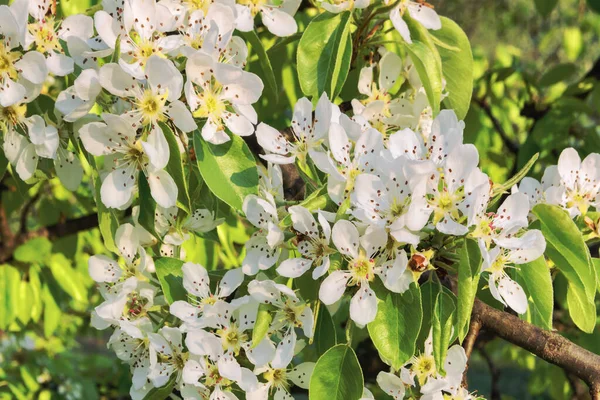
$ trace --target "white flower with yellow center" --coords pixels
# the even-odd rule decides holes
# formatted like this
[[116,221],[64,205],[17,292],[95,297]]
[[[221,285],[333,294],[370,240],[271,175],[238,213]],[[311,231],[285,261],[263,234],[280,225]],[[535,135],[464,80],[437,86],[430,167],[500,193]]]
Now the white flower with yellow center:
[[149,132],[139,136],[136,130],[132,127],[128,117],[105,113],[101,116],[105,122],[94,122],[84,125],[79,131],[82,142],[86,150],[94,156],[105,156],[105,167],[110,168],[111,172],[104,178],[101,188],[101,201],[109,208],[121,208],[127,206],[132,200],[136,189],[138,174],[142,171],[148,180],[152,196],[159,206],[167,208],[176,205],[178,189],[173,179],[164,169],[169,159],[169,147],[163,132],[159,127],[155,127]]
[[310,339],[313,335],[313,314],[312,310],[308,304],[300,300],[293,291],[284,285],[278,284],[270,280],[259,281],[254,279],[248,285],[248,292],[257,302],[274,307],[275,311],[273,316],[273,320],[269,328],[268,336],[277,333],[280,339],[270,364],[273,368],[285,368],[291,361],[294,355],[297,341],[296,328],[302,329],[305,336]]
[[292,163],[297,159],[303,163],[310,152],[322,150],[322,145],[330,128],[332,116],[332,104],[329,100],[325,91],[319,99],[316,108],[314,122],[312,115],[312,104],[306,97],[299,99],[294,108],[294,112],[292,122],[292,129],[295,140],[291,142],[286,139],[284,134],[264,123],[260,123],[256,133],[258,143],[267,151],[267,155],[261,155],[262,158],[270,162],[278,164],[288,164]]
[[143,280],[147,278],[146,266],[153,261],[147,254],[141,245],[137,236],[137,231],[132,224],[127,223],[119,226],[115,234],[115,243],[118,253],[124,260],[124,264],[114,260],[110,257],[101,254],[91,256],[88,261],[88,271],[90,276],[95,282],[102,283],[106,282],[111,283],[117,282],[123,278],[125,279],[133,276]]
[[[369,129],[362,133],[359,125],[348,118],[341,117],[339,123],[331,123],[328,138],[329,152],[311,151],[310,156],[318,169],[329,175],[327,184],[328,194],[335,203],[341,204],[354,190],[357,177],[364,173],[374,173],[384,148],[382,136],[379,132],[373,129]],[[357,137],[356,143],[352,141],[351,137]]]
[[299,233],[298,250],[303,257],[295,258],[290,258],[283,261],[277,269],[277,273],[282,276],[290,278],[296,278],[301,276],[313,266],[315,267],[312,274],[313,279],[318,279],[329,271],[330,264],[330,260],[329,256],[335,252],[330,246],[331,232],[331,228],[323,213],[319,211],[317,216],[319,223],[317,224],[312,214],[304,207],[298,205],[290,207],[288,210],[291,216],[294,229]]
[[[407,11],[410,17],[422,25],[425,29],[437,30],[441,29],[442,25],[440,18],[433,8],[433,6],[424,1],[400,0],[397,6],[392,9],[390,13],[390,19],[396,29],[407,43],[412,43],[411,36],[408,26],[402,17]],[[386,4],[390,3],[390,0],[385,0]]]
[[346,220],[339,220],[332,229],[332,239],[338,250],[346,259],[348,263],[347,269],[333,271],[321,284],[319,292],[319,299],[326,305],[330,305],[338,301],[346,291],[347,287],[357,287],[358,289],[351,299],[350,306],[350,317],[358,325],[363,326],[373,321],[377,312],[377,299],[369,284],[374,280],[377,274],[388,290],[397,291],[394,286],[406,268],[406,263],[401,262],[402,258],[389,261],[377,257],[378,253],[386,246],[388,239],[387,234],[383,228],[369,227],[364,235],[360,238],[357,228],[353,223]]
[[262,93],[264,86],[260,78],[255,74],[247,72],[236,66],[218,62],[209,54],[203,51],[197,51],[188,58],[186,65],[187,82],[185,84],[185,96],[194,116],[198,118],[207,119],[201,131],[203,139],[214,144],[221,144],[230,140],[226,128],[234,134],[241,136],[247,136],[254,133],[254,126],[257,122],[257,115],[252,105],[258,101]]
[[128,363],[132,372],[132,388],[139,390],[148,382],[147,376],[150,371],[150,341],[147,335],[153,331],[153,326],[150,320],[146,316],[134,321],[124,320],[120,322],[119,327],[113,332],[107,344],[112,348],[119,359]]
[[56,99],[55,108],[63,114],[63,120],[69,122],[73,122],[88,115],[95,103],[97,97],[102,90],[97,71],[93,69],[82,70],[80,75],[75,80],[73,85],[60,92]]
[[529,230],[519,237],[504,238],[501,242],[502,247],[498,246],[488,250],[480,244],[483,259],[482,272],[489,272],[489,285],[490,291],[494,298],[515,311],[520,314],[524,314],[527,310],[528,303],[526,295],[521,286],[510,277],[505,271],[506,268],[511,268],[515,265],[523,264],[534,261],[543,255],[546,247],[546,242],[540,230]]
[[0,106],[7,107],[22,102],[30,102],[37,97],[48,74],[45,57],[39,51],[29,51],[23,54],[15,49],[21,46],[26,47],[27,12],[28,0],[17,0],[9,7],[5,5],[0,5]]
[[178,328],[168,327],[164,326],[156,333],[149,333],[148,336],[153,351],[150,358],[150,369],[148,378],[155,387],[162,387],[168,382],[172,374],[176,374],[176,384],[181,384],[184,368],[189,357],[189,353],[183,351],[182,334]]
[[246,255],[242,263],[242,269],[246,275],[255,275],[261,270],[265,270],[271,267],[277,262],[280,252],[280,246],[283,242],[284,236],[283,231],[278,227],[279,219],[274,199],[269,193],[266,193],[264,199],[254,195],[249,195],[244,199],[243,210],[249,222],[256,227],[260,229],[245,243]]
[[59,41],[58,24],[52,16],[44,16],[28,24],[28,33],[26,37],[26,44],[25,48],[29,49],[33,49],[45,55],[45,61],[48,71],[54,75],[59,76],[64,76],[74,72],[74,62],[69,56],[65,55],[63,50]]
[[[25,127],[28,135],[28,138],[20,134],[14,129],[9,129],[4,138],[4,143],[3,147],[6,157],[11,164],[16,167],[16,172],[22,180],[27,180],[31,178],[37,169],[39,158],[56,159],[59,146],[59,136],[56,127],[47,124],[40,115],[34,115],[21,121],[20,125]],[[16,118],[19,118],[19,109],[13,106],[9,112]]]
[[232,269],[226,272],[222,279],[219,282],[214,293],[210,290],[210,278],[208,273],[202,265],[189,262],[183,264],[182,268],[183,274],[183,285],[187,292],[189,297],[188,301],[179,300],[172,303],[170,307],[170,312],[184,322],[182,326],[184,330],[201,327],[204,325],[201,316],[206,305],[213,305],[219,300],[223,300],[230,296],[243,282],[244,276],[241,268]]
[[280,2],[276,2],[271,0],[236,0],[237,15],[236,24],[237,29],[243,32],[247,32],[254,29],[254,20],[257,14],[261,14],[262,22],[269,31],[276,36],[283,37],[290,36],[297,32],[297,24],[293,17],[297,10],[300,4],[300,0],[284,0]]
[[267,400],[270,398],[269,393],[273,394],[273,399],[280,400],[294,400],[289,391],[294,385],[303,389],[308,389],[311,376],[314,369],[315,363],[311,362],[305,362],[294,367],[292,367],[288,364],[283,367],[278,368],[271,365],[261,368],[256,368],[255,373],[261,376],[267,382],[259,383],[256,390],[247,392],[246,399],[251,400]]
[[190,132],[197,127],[190,112],[184,103],[177,99],[181,96],[183,85],[183,79],[181,73],[177,70],[172,61],[155,56],[151,56],[147,62],[145,73],[146,83],[141,83],[131,76],[118,64],[112,63],[106,64],[99,70],[99,81],[102,87],[114,95],[130,102],[132,109],[125,113],[124,117],[133,128],[142,127],[156,127],[158,122],[172,121],[175,126],[184,132]]
[[[433,169],[425,163],[417,162],[417,167],[424,167],[425,173],[414,175],[411,185],[417,185],[419,181],[426,180],[426,193],[422,196],[413,196],[411,201],[419,204],[415,206],[416,213],[413,217],[416,221],[427,222],[433,214],[432,221],[438,231],[446,234],[459,236],[468,233],[468,221],[472,218],[472,214],[482,208],[475,205],[487,201],[489,188],[489,178],[477,168],[478,160],[478,153],[476,148],[470,144],[457,146],[448,156],[443,168]],[[407,177],[410,170],[407,167]]]
[[96,29],[99,35],[109,48],[114,50],[119,42],[121,57],[119,63],[127,73],[138,79],[144,79],[146,65],[151,56],[164,57],[177,52],[183,43],[181,35],[165,35],[165,33],[174,30],[176,26],[176,21],[169,8],[155,0],[126,0],[123,12],[114,15],[102,10],[95,13],[94,20]]

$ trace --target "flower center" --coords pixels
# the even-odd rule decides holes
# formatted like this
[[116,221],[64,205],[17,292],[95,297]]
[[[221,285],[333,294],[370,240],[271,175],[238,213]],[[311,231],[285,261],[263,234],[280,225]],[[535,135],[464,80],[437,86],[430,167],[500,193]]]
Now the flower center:
[[130,318],[137,318],[141,316],[145,313],[144,309],[148,303],[148,299],[139,295],[140,294],[136,292],[132,292],[129,296],[128,300],[125,306],[124,314]]
[[222,387],[226,387],[231,385],[231,381],[221,376],[216,365],[211,364],[208,368],[208,372],[205,379],[204,384],[209,387],[213,387],[219,385]]
[[42,53],[47,53],[51,50],[61,51],[61,47],[57,36],[54,29],[55,24],[53,18],[46,18],[46,19],[28,25],[28,32],[32,35],[37,50]]
[[568,200],[566,204],[567,208],[577,207],[581,213],[581,214],[585,215],[587,212],[589,207],[589,203],[590,195],[586,193],[576,190],[567,191],[567,196]]
[[0,43],[0,80],[7,75],[13,80],[17,78],[17,71],[14,66],[14,62],[19,58],[20,54],[17,52],[10,52],[9,49],[5,48],[3,43]]
[[[4,108],[0,106],[0,120],[7,122],[9,126],[15,126],[19,124],[25,117],[27,106],[23,104],[16,104]],[[0,71],[2,71],[2,59],[0,55]]]
[[186,2],[190,10],[202,10],[206,16],[206,14],[210,5],[215,1],[213,0],[187,0]]
[[211,118],[214,122],[218,121],[217,125],[222,126],[221,119],[223,114],[226,110],[227,103],[220,99],[220,93],[221,89],[220,85],[216,84],[215,85],[207,87],[199,95],[199,99],[200,107],[192,114],[196,117],[201,118]]
[[267,3],[267,0],[238,0],[237,3],[249,7],[252,15],[253,17],[257,15],[259,12],[261,8],[261,6]]
[[287,374],[285,369],[270,369],[264,373],[263,376],[268,382],[272,383],[272,387],[280,387],[287,388],[288,386]]
[[373,259],[367,258],[364,254],[360,254],[359,257],[352,262],[350,267],[352,274],[352,282],[350,283],[356,284],[363,281],[372,281],[374,278],[374,268],[375,262]]
[[427,378],[436,375],[436,369],[434,357],[432,355],[428,355],[422,354],[415,359],[411,366],[411,370],[416,376],[421,386],[424,384]]
[[138,104],[138,107],[141,112],[144,125],[149,125],[165,119],[163,112],[167,97],[167,93],[157,94],[150,89],[146,89],[143,94]]
[[227,351],[233,351],[237,355],[239,354],[242,344],[248,341],[248,336],[244,333],[234,324],[224,329],[217,331],[217,335],[221,338],[221,342],[224,350]]

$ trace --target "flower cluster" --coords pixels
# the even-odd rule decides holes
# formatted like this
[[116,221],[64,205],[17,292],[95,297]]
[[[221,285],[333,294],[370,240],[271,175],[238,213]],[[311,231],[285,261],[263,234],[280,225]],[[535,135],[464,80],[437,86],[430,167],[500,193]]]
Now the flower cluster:
[[[249,400],[290,399],[293,386],[308,390],[315,363],[303,350],[312,346],[320,311],[337,317],[347,311],[346,329],[370,327],[379,317],[382,298],[401,295],[428,280],[442,284],[437,271],[456,272],[449,267],[465,239],[477,242],[482,258],[481,272],[494,299],[520,314],[526,313],[529,299],[512,272],[544,255],[546,243],[540,230],[529,228],[536,203],[557,204],[575,218],[600,205],[600,154],[591,154],[582,162],[574,149],[564,150],[556,167],[548,167],[541,182],[526,177],[508,193],[501,193],[480,168],[477,147],[463,141],[464,124],[453,110],[435,111],[413,61],[381,46],[358,74],[356,98],[343,102],[324,91],[311,99],[301,97],[290,112],[291,127],[284,132],[269,125],[256,111],[265,86],[261,77],[247,70],[249,48],[238,32],[253,32],[257,13],[269,34],[289,38],[299,29],[293,17],[300,4],[295,0],[180,1],[176,0],[106,0],[98,10],[56,21],[49,0],[15,0],[11,6],[0,6],[0,104],[4,152],[14,174],[28,183],[55,173],[67,189],[78,190],[86,169],[91,171],[96,201],[109,220],[120,210],[132,210],[132,219],[110,232],[114,257],[98,254],[89,257],[89,271],[103,299],[91,316],[93,327],[113,330],[108,344],[132,370],[131,398],[141,399],[160,388],[177,391],[185,399],[237,399],[241,392]],[[430,336],[421,351],[398,369],[378,374],[379,389],[395,398],[476,398],[460,386],[467,359],[459,344],[449,348],[444,366],[435,364]],[[254,191],[248,181],[225,194],[215,190],[210,175],[229,173],[234,167],[216,163],[205,171],[195,165],[203,156],[190,149],[190,139],[216,152],[253,134],[261,150]],[[425,1],[321,1],[322,7],[332,13],[352,11],[383,14],[407,44],[412,43],[410,23],[434,30],[442,28],[439,16]],[[246,235],[239,245],[239,260],[222,248],[221,268],[200,265],[187,252],[197,238],[222,243],[226,226],[234,226]],[[294,201],[284,194],[284,170],[295,169],[304,181],[305,201]],[[38,113],[27,106],[49,94],[48,87],[57,90],[52,108]],[[240,194],[241,209],[222,209]],[[231,180],[244,180],[244,170],[231,174]],[[374,397],[367,389],[362,397]]]

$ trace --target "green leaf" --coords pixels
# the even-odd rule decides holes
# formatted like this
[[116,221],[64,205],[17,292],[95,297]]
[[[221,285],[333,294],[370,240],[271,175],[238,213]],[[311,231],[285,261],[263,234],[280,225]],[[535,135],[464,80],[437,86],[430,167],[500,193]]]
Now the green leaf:
[[94,171],[92,177],[94,185],[94,198],[98,213],[99,227],[105,246],[108,250],[114,253],[118,252],[114,239],[116,231],[119,225],[119,222],[113,210],[106,207],[101,200],[101,185],[102,183],[98,175],[94,156],[88,155],[88,161]]
[[37,237],[26,242],[15,250],[14,255],[15,260],[28,263],[44,263],[46,259],[51,253],[52,245],[48,239],[43,237]]
[[156,203],[154,199],[152,198],[150,188],[146,176],[143,174],[139,174],[138,182],[139,198],[140,207],[139,210],[138,221],[141,226],[156,237],[160,237],[155,233],[155,223]]
[[298,46],[297,59],[298,76],[301,88],[305,95],[317,98],[325,91],[332,101],[342,88],[347,77],[352,56],[352,48],[350,30],[351,12],[347,11],[337,14],[326,12],[318,15],[310,23],[304,32]]
[[539,219],[542,231],[547,243],[545,253],[554,263],[557,267],[567,278],[571,284],[583,290],[589,302],[593,302],[596,291],[596,278],[589,251],[581,232],[566,211],[557,206],[542,204],[533,207],[533,212]]
[[160,122],[159,125],[163,132],[168,143],[170,152],[169,161],[166,167],[166,170],[171,176],[175,182],[178,188],[178,206],[189,214],[191,214],[191,202],[189,196],[188,189],[179,148],[177,140],[172,130],[164,123]]
[[252,335],[252,347],[255,347],[266,337],[272,321],[272,308],[268,305],[260,303],[257,314],[256,321],[253,328]]
[[336,329],[332,318],[326,306],[321,304],[315,328],[314,341],[317,353],[320,358],[323,354],[328,350],[337,344]]
[[213,193],[220,199],[237,211],[241,211],[244,199],[248,194],[258,194],[258,173],[255,161],[251,152],[245,142],[238,136],[232,134],[232,140],[221,145],[213,145],[203,140],[200,134],[197,130],[194,134],[194,147],[200,172],[205,182]]
[[167,383],[159,388],[154,387],[144,396],[143,400],[163,400],[168,398],[171,394],[176,383],[178,374],[176,373],[172,373]]
[[29,284],[31,289],[32,301],[31,317],[34,322],[38,322],[42,314],[43,309],[42,296],[42,285],[40,279],[38,270],[35,266],[29,269]]
[[20,275],[18,270],[11,266],[5,264],[0,266],[0,330],[6,330],[16,317],[14,304],[12,303],[16,301],[20,283]]
[[588,301],[587,296],[583,289],[573,284],[569,283],[567,290],[567,305],[571,318],[577,327],[581,329],[584,332],[589,333],[593,333],[596,323],[596,307],[594,301]]
[[115,42],[115,48],[111,57],[111,63],[118,63],[120,59],[121,55],[121,49],[120,51],[121,43],[121,37],[122,36],[118,35]]
[[77,14],[83,14],[87,9],[91,7],[93,1],[89,0],[64,0],[59,2],[61,9],[62,13],[65,17]]
[[535,0],[535,5],[537,10],[542,17],[548,17],[551,13],[558,3],[558,0]]
[[413,283],[408,290],[401,294],[390,292],[377,283],[374,287],[378,298],[378,307],[376,316],[374,321],[368,324],[368,332],[382,360],[395,369],[399,368],[415,354],[416,341],[420,331],[423,313],[421,302],[421,296],[419,286]]
[[309,396],[310,400],[359,400],[362,396],[364,384],[362,370],[355,353],[350,347],[345,344],[340,344],[331,348],[320,357],[315,365],[310,381]]
[[31,287],[27,281],[21,281],[19,285],[18,294],[16,301],[16,316],[22,325],[26,325],[31,320],[33,303],[33,291]]
[[8,168],[8,160],[4,154],[4,152],[0,152],[0,180],[2,180]]
[[243,38],[250,43],[252,50],[257,54],[262,73],[261,77],[265,85],[265,87],[273,105],[278,104],[278,89],[275,76],[270,59],[261,41],[256,32],[253,30],[249,32],[240,32]]
[[61,288],[77,302],[87,304],[87,288],[81,284],[81,277],[78,271],[71,267],[71,262],[61,253],[56,253],[51,256],[49,260],[48,265],[54,277]]
[[577,73],[578,69],[576,65],[572,63],[562,63],[556,65],[552,67],[543,74],[540,78],[538,82],[538,86],[543,87],[547,87],[566,80],[573,77]]
[[469,329],[471,314],[478,287],[479,279],[479,274],[482,262],[482,256],[477,242],[471,239],[465,239],[459,250],[458,277],[457,314],[457,325],[459,342],[462,342]]
[[432,36],[445,45],[436,44],[442,61],[442,72],[446,82],[446,89],[449,93],[448,97],[444,99],[445,105],[450,109],[454,110],[459,120],[465,119],[468,111],[473,90],[473,57],[469,40],[463,30],[453,21],[445,17],[440,17],[442,24],[442,28],[438,30],[434,30],[428,31]]
[[168,304],[172,304],[174,301],[187,299],[186,291],[183,285],[183,274],[182,269],[183,261],[178,259],[166,257],[162,257],[155,260],[156,273],[159,280],[166,300]]
[[60,308],[56,302],[48,285],[44,285],[42,293],[42,297],[44,304],[44,313],[43,328],[44,334],[47,338],[51,337],[54,332],[61,323],[61,312]]
[[[587,4],[589,8],[593,11],[597,13],[600,13],[600,0],[587,0]],[[537,0],[540,1],[542,0]]]
[[554,300],[552,278],[545,259],[543,256],[534,261],[520,265],[516,271],[518,276],[523,283],[523,287],[529,298],[529,310],[536,315],[532,322],[540,322],[540,327],[548,330],[552,330],[552,321]]
[[593,258],[592,261],[594,269],[595,269],[597,286],[599,293],[600,291],[600,258]]
[[406,44],[406,48],[410,57],[414,64],[420,79],[426,92],[429,103],[432,108],[434,117],[439,113],[443,85],[442,84],[442,67],[440,54],[430,37],[428,31],[419,24],[413,20],[405,13],[404,18],[410,30],[413,44]]
[[443,290],[437,295],[436,303],[434,308],[432,326],[433,352],[437,370],[444,374],[444,363],[449,345],[452,337],[453,323],[456,307],[454,298],[449,294]]

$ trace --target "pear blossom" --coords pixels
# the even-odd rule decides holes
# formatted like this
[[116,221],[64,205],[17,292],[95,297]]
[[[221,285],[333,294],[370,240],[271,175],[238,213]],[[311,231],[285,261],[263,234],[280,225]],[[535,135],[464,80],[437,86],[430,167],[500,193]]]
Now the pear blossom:
[[360,127],[353,121],[341,119],[340,124],[332,123],[329,130],[329,152],[314,151],[310,153],[311,158],[319,170],[329,174],[327,186],[328,193],[332,200],[338,204],[342,203],[354,190],[356,178],[361,174],[375,172],[384,146],[381,134],[376,129],[369,129],[359,135],[352,152],[352,143],[349,133],[356,130],[360,131]]
[[271,0],[264,1],[252,0],[236,0],[237,15],[236,24],[237,29],[243,32],[248,32],[254,30],[254,18],[260,13],[264,25],[273,35],[281,37],[289,36],[297,32],[297,24],[293,17],[297,10],[300,4],[300,0],[284,0],[280,2],[276,2]]
[[104,122],[94,122],[83,125],[79,132],[81,139],[86,150],[94,156],[111,156],[112,171],[104,178],[101,188],[101,200],[107,207],[116,208],[121,208],[127,205],[132,201],[135,192],[139,171],[143,172],[148,180],[152,196],[160,206],[167,208],[175,205],[178,189],[173,179],[164,169],[169,159],[169,147],[163,132],[157,125],[150,132],[139,135],[136,129],[132,127],[128,117],[104,113],[102,117]]
[[33,50],[22,53],[16,49],[20,47],[27,48],[26,37],[28,14],[28,0],[16,0],[9,6],[0,4],[0,106],[7,107],[20,102],[31,102],[37,97],[48,74],[48,68],[43,54]]
[[[122,11],[112,15],[105,10],[97,11],[94,16],[94,23],[99,36],[108,47],[111,54],[118,44],[121,56],[119,64],[125,72],[131,76],[141,80],[149,73],[146,71],[147,63],[152,56],[161,58],[178,51],[183,43],[181,35],[164,35],[175,29],[176,21],[169,8],[155,0],[127,0]],[[165,70],[160,73],[166,74],[165,79],[170,76]],[[107,53],[100,52],[99,56],[105,56]]]
[[231,140],[224,129],[227,128],[233,133],[240,136],[247,136],[254,133],[254,126],[257,122],[257,115],[252,105],[258,101],[262,93],[264,86],[260,78],[255,74],[247,72],[236,66],[215,61],[211,55],[202,51],[197,51],[188,58],[186,65],[187,80],[185,84],[185,96],[194,116],[198,118],[206,118],[206,122],[201,129],[203,139],[214,144],[221,144]]
[[[396,29],[404,40],[405,41],[410,44],[412,43],[411,34],[407,24],[402,17],[407,11],[411,18],[421,24],[425,29],[438,30],[442,28],[441,20],[431,5],[424,1],[400,0],[398,4],[390,11],[390,15],[389,17]],[[385,0],[386,4],[390,3],[390,0]]]
[[281,168],[278,164],[268,163],[267,167],[260,165],[258,166],[259,182],[259,191],[261,197],[265,197],[272,196],[275,201],[284,201],[284,193],[283,174]]
[[249,195],[244,199],[243,210],[249,222],[256,227],[259,228],[245,244],[246,250],[246,255],[241,266],[245,274],[254,275],[260,271],[268,269],[274,265],[279,257],[280,250],[279,246],[283,243],[284,236],[282,230],[278,227],[279,219],[275,203],[273,197],[268,195],[263,198],[253,195]]
[[281,335],[281,339],[277,345],[273,358],[269,364],[275,368],[284,368],[291,362],[296,348],[297,336],[294,328],[302,328],[304,335],[308,338],[312,338],[313,334],[313,313],[311,308],[304,302],[299,299],[293,291],[286,286],[270,280],[259,281],[255,279],[248,284],[248,292],[255,300],[261,303],[273,306],[276,310],[273,317],[273,321],[269,329],[270,332],[276,332]]
[[312,274],[313,279],[318,279],[329,271],[330,261],[329,256],[335,252],[330,248],[331,232],[331,226],[322,212],[317,213],[318,225],[311,213],[305,208],[299,205],[290,207],[288,210],[291,216],[294,229],[301,235],[298,242],[298,250],[302,256],[298,258],[290,258],[283,261],[277,269],[277,273],[282,276],[292,278],[296,278],[302,275],[313,266],[315,267]]
[[328,0],[319,0],[319,5],[326,10],[332,13],[339,13],[345,11],[351,11],[355,9],[363,9],[369,6],[372,0],[344,0],[340,1]]
[[311,376],[314,369],[315,363],[311,362],[305,362],[291,368],[289,364],[283,367],[277,368],[272,366],[268,366],[255,370],[255,373],[262,375],[266,382],[258,384],[257,389],[247,393],[246,398],[249,400],[269,400],[269,393],[273,393],[273,398],[277,399],[288,400],[293,399],[289,392],[289,387],[293,384],[298,387],[304,389],[308,389]]
[[350,305],[350,318],[358,325],[363,326],[373,321],[377,312],[377,300],[374,292],[370,287],[369,283],[378,275],[388,290],[395,290],[394,285],[406,268],[406,264],[401,263],[402,258],[388,261],[377,256],[381,249],[385,249],[387,242],[387,233],[381,228],[369,227],[361,238],[354,223],[344,220],[338,220],[332,230],[332,239],[337,249],[348,260],[348,270],[337,270],[329,274],[322,283],[319,290],[319,298],[326,305],[331,305],[340,299],[348,287],[358,286],[358,291],[353,295]]
[[282,133],[262,122],[258,125],[256,133],[258,142],[269,153],[265,155],[261,155],[262,158],[270,162],[278,164],[289,164],[294,162],[296,158],[304,162],[308,153],[315,151],[320,151],[322,148],[322,144],[329,130],[332,116],[332,105],[327,96],[326,92],[323,92],[316,106],[314,122],[312,115],[312,104],[306,97],[302,98],[295,104],[292,122],[292,128],[295,140],[294,142],[289,142]]
[[482,272],[489,272],[489,286],[492,296],[501,303],[511,308],[521,315],[527,311],[527,297],[521,286],[516,282],[506,273],[505,269],[518,265],[527,263],[535,260],[543,255],[546,247],[546,243],[540,230],[529,230],[519,237],[515,237],[507,238],[502,240],[502,246],[497,246],[488,251],[484,248],[481,249],[483,258]]
[[57,97],[55,105],[56,109],[63,114],[63,119],[68,122],[73,122],[87,115],[95,104],[96,100],[102,89],[97,71],[93,69],[88,69],[83,71],[75,80],[73,85],[62,91]]
[[156,333],[148,333],[148,339],[153,350],[150,360],[150,369],[148,378],[155,387],[162,387],[168,382],[172,374],[176,374],[176,383],[180,382],[182,378],[183,370],[189,354],[183,350],[183,338],[180,329],[164,326]]
[[190,112],[183,102],[179,100],[183,86],[183,77],[171,61],[154,55],[147,59],[145,71],[146,83],[142,84],[128,74],[120,64],[110,63],[103,65],[99,72],[98,78],[102,87],[114,95],[130,102],[132,108],[124,114],[132,127],[156,127],[158,122],[172,121],[177,128],[184,132],[190,132],[197,127]]
[[228,270],[218,284],[214,294],[211,290],[209,285],[210,281],[209,275],[205,268],[201,265],[188,262],[183,264],[182,268],[183,274],[183,285],[189,295],[195,296],[188,301],[179,300],[172,303],[170,307],[170,312],[179,318],[184,322],[182,329],[197,327],[203,325],[199,315],[203,312],[205,305],[210,305],[214,304],[219,300],[223,300],[232,294],[241,284],[244,278],[244,274],[240,268]]
[[23,124],[26,126],[29,140],[24,136],[19,134],[13,129],[9,130],[6,134],[3,147],[6,157],[11,164],[16,167],[16,172],[22,180],[27,180],[32,177],[37,168],[39,158],[55,159],[59,146],[59,138],[57,128],[51,125],[47,125],[43,118],[38,115],[34,115],[24,120]]

